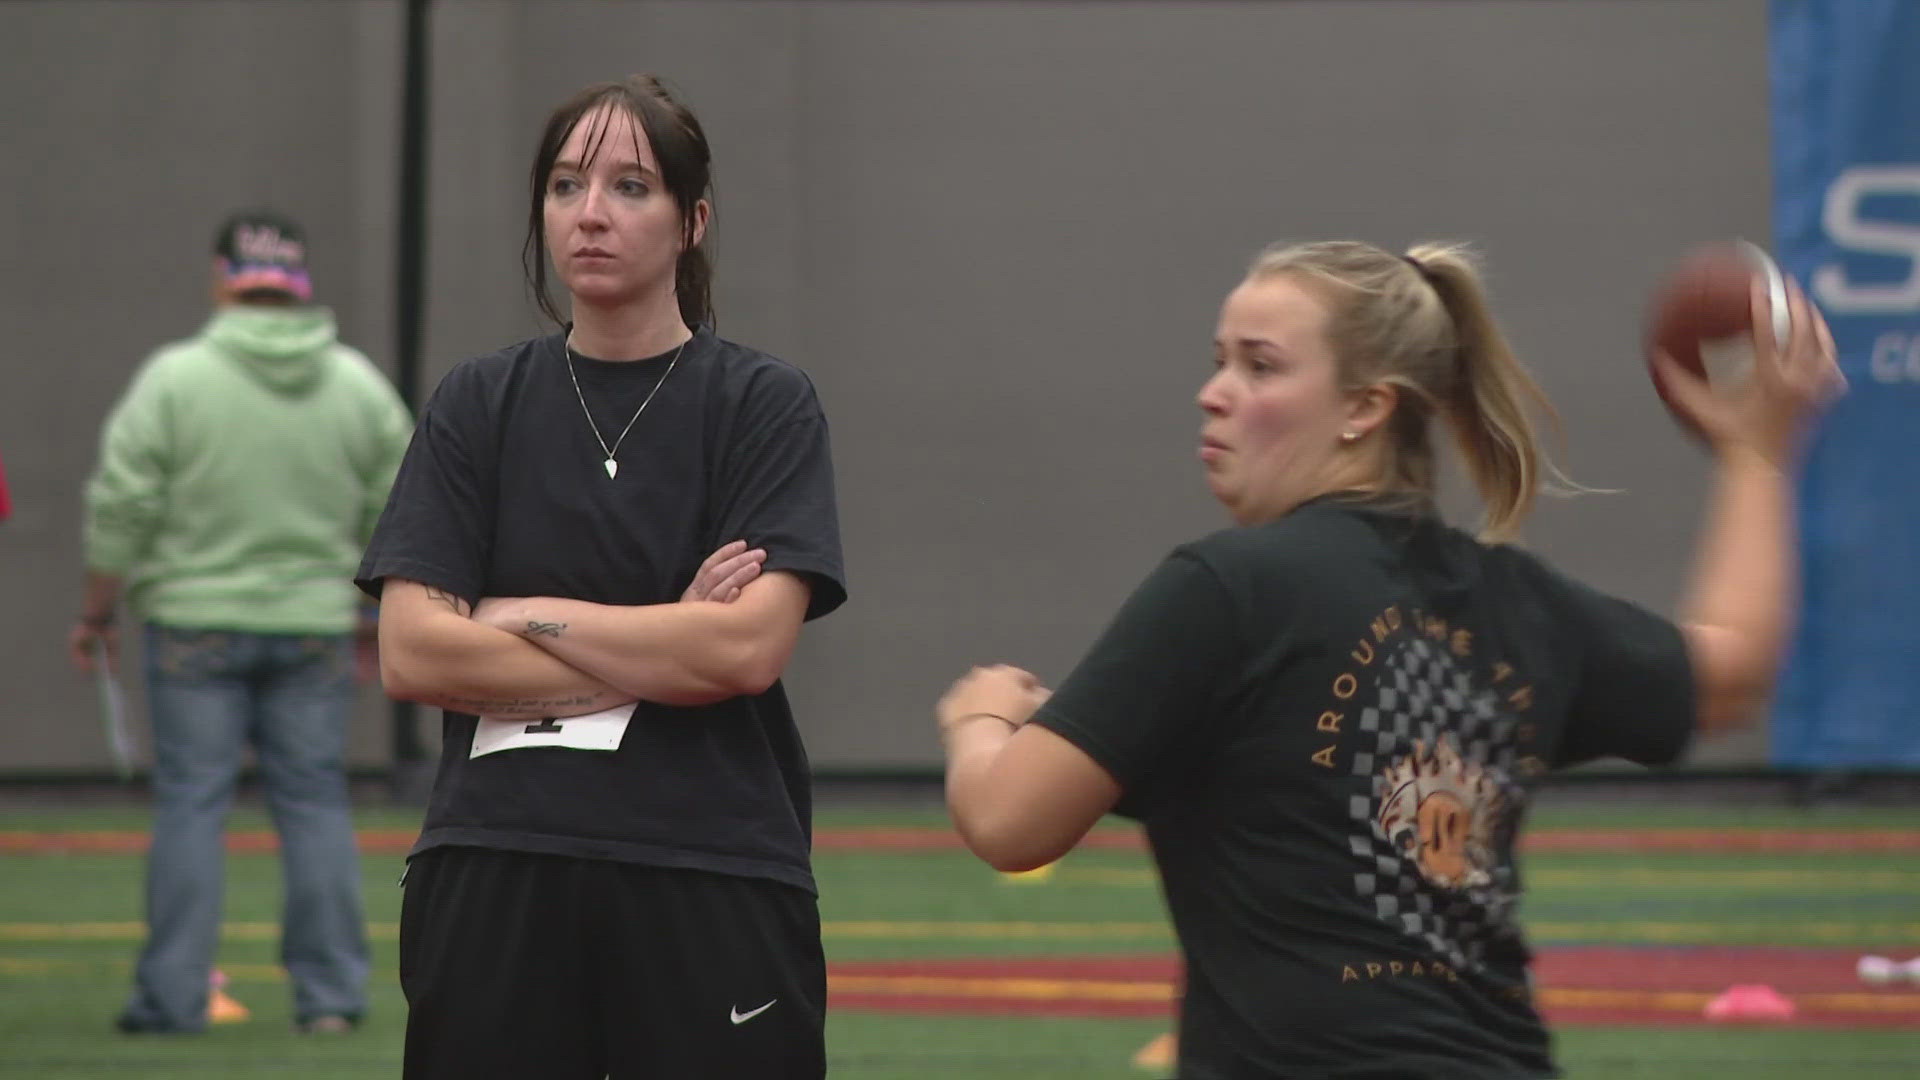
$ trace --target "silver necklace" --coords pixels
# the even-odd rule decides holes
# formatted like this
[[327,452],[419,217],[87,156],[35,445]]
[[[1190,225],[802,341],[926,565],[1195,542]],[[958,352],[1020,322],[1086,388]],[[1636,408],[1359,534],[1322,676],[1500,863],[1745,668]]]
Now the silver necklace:
[[603,465],[610,479],[617,477],[618,466],[615,456],[622,442],[635,423],[672,372],[686,344],[692,338],[684,339],[676,349],[668,368],[648,394],[611,447],[602,438],[587,406],[574,369],[570,330],[564,345],[568,371],[580,405],[597,442],[605,455]]

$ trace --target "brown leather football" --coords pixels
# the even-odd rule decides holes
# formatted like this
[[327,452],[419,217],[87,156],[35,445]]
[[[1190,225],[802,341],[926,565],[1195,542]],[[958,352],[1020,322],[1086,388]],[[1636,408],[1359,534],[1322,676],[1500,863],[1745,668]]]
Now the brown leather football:
[[[1731,376],[1741,357],[1751,360],[1751,289],[1757,280],[1770,290],[1775,341],[1785,342],[1789,325],[1784,279],[1773,260],[1759,247],[1744,241],[1718,241],[1697,246],[1687,253],[1653,295],[1647,320],[1646,354],[1655,389],[1681,424],[1695,435],[1699,434],[1690,420],[1678,411],[1652,364],[1655,351],[1664,351],[1695,374],[1714,382]],[[1727,364],[1709,364],[1709,356],[1732,358]]]

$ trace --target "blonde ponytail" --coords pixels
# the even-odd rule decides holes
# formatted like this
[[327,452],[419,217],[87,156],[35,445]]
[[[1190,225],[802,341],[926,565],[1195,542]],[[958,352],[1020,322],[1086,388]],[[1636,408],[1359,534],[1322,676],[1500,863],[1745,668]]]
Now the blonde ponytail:
[[1434,418],[1446,419],[1486,510],[1481,535],[1487,541],[1508,541],[1516,535],[1541,488],[1542,474],[1560,477],[1538,448],[1532,411],[1553,417],[1551,403],[1513,353],[1492,314],[1483,285],[1468,248],[1458,244],[1424,243],[1400,257],[1363,242],[1333,241],[1271,248],[1254,261],[1250,278],[1290,273],[1319,286],[1330,307],[1326,334],[1340,368],[1341,386],[1352,391],[1383,381],[1402,390],[1390,424],[1383,470],[1368,489],[1431,504],[1437,480],[1429,429]]
[[1483,533],[1490,540],[1511,539],[1530,511],[1541,485],[1542,458],[1530,409],[1554,417],[1552,405],[1530,373],[1519,362],[1493,316],[1482,281],[1467,252],[1458,245],[1421,244],[1407,254],[1439,296],[1452,320],[1460,367],[1442,407],[1485,509]]

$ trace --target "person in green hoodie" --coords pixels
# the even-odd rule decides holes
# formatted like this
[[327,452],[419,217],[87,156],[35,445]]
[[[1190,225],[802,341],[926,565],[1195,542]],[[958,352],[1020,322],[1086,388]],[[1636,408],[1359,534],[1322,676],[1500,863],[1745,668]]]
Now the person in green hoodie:
[[352,664],[358,605],[352,576],[411,435],[410,417],[388,379],[360,353],[338,341],[332,311],[313,304],[303,230],[279,214],[249,211],[229,219],[216,234],[213,316],[196,336],[157,350],[141,367],[104,425],[98,467],[86,484],[84,538],[87,578],[83,610],[68,639],[74,662],[85,672],[116,655],[115,614],[123,595],[142,624],[154,757],[154,828],[145,892],[148,935],[118,1027],[127,1033],[204,1031],[221,913],[224,826],[246,749],[252,746],[282,846],[285,878],[281,957],[292,983],[296,1026],[308,1032],[349,1031],[364,1014],[368,956],[344,763],[346,731],[357,697]]

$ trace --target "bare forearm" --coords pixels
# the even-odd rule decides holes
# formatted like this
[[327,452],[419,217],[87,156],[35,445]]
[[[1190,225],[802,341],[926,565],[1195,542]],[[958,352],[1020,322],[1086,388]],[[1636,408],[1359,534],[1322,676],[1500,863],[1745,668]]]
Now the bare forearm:
[[634,606],[605,605],[550,596],[517,599],[490,621],[566,663],[642,700],[681,705],[702,704],[763,691],[777,676],[786,656],[767,658],[741,609],[710,601]]
[[123,587],[123,579],[121,575],[89,570],[86,575],[81,612],[81,619],[96,624],[104,624],[112,621]]
[[[633,696],[616,689],[512,635],[461,618],[462,626],[455,626],[448,624],[433,629],[437,639],[398,662],[408,674],[387,678],[390,694],[460,712],[499,717],[561,717],[587,714],[633,700]],[[383,672],[387,667],[388,646],[382,644]]]
[[562,717],[591,713],[636,699],[513,635],[475,621],[461,613],[464,603],[435,592],[432,605],[407,604],[401,612],[389,611],[403,605],[390,599],[383,604],[380,649],[382,679],[390,696],[479,715],[506,717]]
[[995,828],[992,819],[1000,801],[995,799],[992,787],[994,762],[1011,738],[1013,730],[1009,724],[987,716],[981,716],[959,723],[943,734],[947,759],[945,792],[949,814],[960,836],[975,853],[995,863],[993,838],[1003,831]]
[[969,850],[998,869],[1012,871],[1031,869],[1058,859],[1080,841],[1099,818],[1114,806],[1122,791],[1113,777],[1073,744],[1047,728],[1029,724],[1013,730],[1008,719],[996,714],[964,714],[942,725],[948,760],[947,793],[949,813]]
[[[1755,333],[1752,377],[1716,388],[1662,353],[1655,356],[1656,370],[1671,401],[1715,444],[1718,458],[1714,492],[1698,550],[1698,562],[1682,616],[1697,685],[1699,722],[1709,729],[1749,719],[1770,687],[1783,647],[1795,599],[1797,550],[1790,474],[1798,461],[1811,420],[1845,388],[1830,331],[1795,284],[1785,282],[1790,312],[1787,341],[1763,330]],[[1751,287],[1751,324],[1758,329],[1776,325],[1773,298],[1757,275]]]
[[1769,686],[1783,648],[1797,583],[1795,527],[1790,479],[1758,451],[1736,448],[1722,454],[1697,553],[1697,561],[1682,616],[1694,641],[1696,666],[1701,666],[1707,727],[1718,726],[1745,718]]
[[947,800],[950,815],[970,851],[1000,870],[1025,870],[1046,864],[1068,852],[1121,795],[1114,778],[1083,751],[1051,729],[1027,723],[1050,694],[1030,672],[1004,665],[975,668],[953,685],[935,707],[947,760]]

